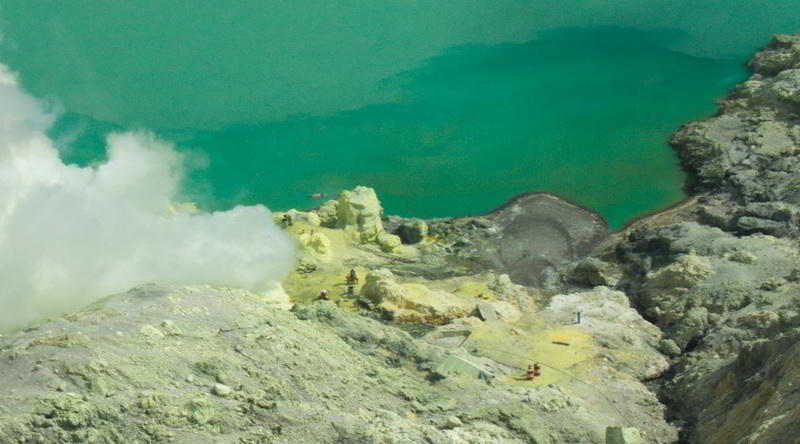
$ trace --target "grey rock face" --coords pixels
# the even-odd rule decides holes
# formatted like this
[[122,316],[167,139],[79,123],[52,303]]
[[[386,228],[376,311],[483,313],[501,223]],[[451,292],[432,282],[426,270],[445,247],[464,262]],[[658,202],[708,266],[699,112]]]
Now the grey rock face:
[[800,67],[800,38],[796,35],[776,35],[766,48],[754,56],[749,65],[753,72],[766,76],[772,76],[784,70]]
[[698,220],[703,224],[719,228],[725,230],[730,230],[734,225],[735,211],[733,211],[729,208],[721,205],[716,206],[704,205],[698,208],[697,212]]
[[[673,375],[664,382],[663,397],[668,400],[674,413],[689,425],[685,441],[693,443],[718,442],[781,442],[797,439],[800,413],[793,405],[783,405],[781,401],[795,397],[789,386],[800,374],[792,365],[794,345],[781,357],[775,350],[796,342],[800,320],[797,313],[800,291],[795,271],[800,254],[797,243],[800,196],[800,36],[778,36],[752,59],[753,76],[721,102],[721,110],[713,117],[684,125],[671,140],[686,170],[693,174],[692,190],[703,195],[693,217],[701,224],[683,223],[647,228],[630,234],[627,240],[617,245],[617,257],[627,268],[627,289],[637,307],[666,333],[659,350],[674,357]],[[696,280],[679,262],[689,255],[703,260],[709,272]]]
[[[697,442],[710,442],[705,433],[713,414],[704,410],[708,399],[719,399],[713,388],[718,384],[719,375],[747,349],[761,342],[799,333],[796,305],[800,300],[800,284],[783,278],[792,276],[800,255],[797,243],[791,239],[783,239],[757,233],[747,236],[740,236],[707,226],[685,222],[666,226],[643,229],[629,235],[629,239],[617,247],[618,256],[628,265],[628,294],[646,317],[660,327],[666,336],[658,345],[661,352],[674,358],[675,373],[665,384],[664,396],[670,400],[673,409],[695,426]],[[726,386],[732,397],[739,396],[737,387]]]
[[663,353],[668,356],[674,357],[680,355],[682,349],[677,345],[675,341],[671,339],[662,339],[659,344],[659,350]]
[[[693,175],[693,191],[705,194],[695,220],[714,229],[687,223],[650,229],[632,235],[616,249],[632,276],[630,292],[641,309],[664,330],[667,336],[660,347],[665,354],[677,355],[673,376],[666,382],[663,394],[671,403],[673,411],[691,426],[686,442],[790,442],[800,435],[800,414],[795,405],[783,404],[784,400],[795,399],[796,390],[788,388],[799,376],[794,359],[797,350],[799,289],[797,265],[800,254],[797,243],[800,196],[800,35],[779,35],[749,63],[755,74],[721,102],[721,110],[713,117],[685,125],[671,138],[685,168]],[[654,288],[647,283],[649,274],[671,266],[681,254],[691,252],[706,259],[712,274],[691,286]]]
[[[3,395],[17,401],[0,403],[0,443],[124,442],[277,442],[343,442],[354,429],[369,437],[367,442],[384,440],[424,442],[427,436],[443,436],[436,427],[415,423],[402,415],[407,401],[388,393],[404,390],[412,400],[425,391],[432,401],[442,399],[423,387],[427,385],[416,370],[429,365],[436,355],[425,343],[417,343],[403,332],[320,303],[292,314],[253,294],[237,290],[220,290],[207,287],[169,288],[149,286],[110,298],[77,314],[0,338],[0,383],[7,388]],[[393,368],[385,364],[386,356],[392,356]],[[320,414],[332,420],[317,421]],[[354,427],[336,428],[340,424],[350,424]],[[152,334],[163,329],[170,334]],[[438,422],[443,414],[430,417]]]
[[[673,135],[671,142],[677,151],[685,168],[694,176],[694,191],[715,191],[708,198],[708,203],[698,211],[699,221],[723,229],[748,234],[757,232],[781,236],[796,236],[800,199],[800,72],[800,38],[796,36],[776,36],[766,49],[754,56],[750,66],[754,69],[754,75],[721,102],[722,108],[717,116],[685,125]],[[744,206],[732,216],[730,209]]]
[[[415,339],[402,330],[341,310],[331,301],[296,305],[292,312],[246,291],[205,287],[169,287],[145,286],[107,299],[83,311],[0,338],[0,378],[5,402],[0,403],[0,443],[124,442],[263,443],[485,442],[521,443],[600,442],[608,417],[597,417],[587,407],[598,394],[568,392],[550,384],[534,388],[495,383],[456,373],[432,383],[432,373],[451,358],[443,349]],[[663,409],[645,387],[630,378],[615,378],[604,391],[636,424],[652,436],[676,437],[676,430],[663,420]],[[493,370],[506,377],[515,370],[480,357],[491,364]],[[614,297],[627,303],[621,292]]]
[[744,442],[782,443],[796,441],[800,433],[800,394],[795,388],[800,382],[800,372],[796,371],[800,363],[800,336],[795,335],[746,346],[735,360],[718,371],[701,393],[710,395],[705,398],[703,411],[699,414],[698,423],[691,436],[691,441],[701,443],[726,441],[733,432]]
[[576,265],[571,274],[570,278],[577,283],[593,286],[608,286],[612,287],[617,285],[622,277],[622,271],[613,264],[608,263],[594,257],[590,257],[582,260]]
[[621,427],[616,426],[612,427],[608,427],[606,431],[606,444],[640,444],[644,442],[638,429],[630,427]]
[[746,234],[760,233],[769,234],[778,234],[789,228],[785,224],[762,218],[747,216],[742,216],[737,219],[736,223],[736,227],[741,233]]
[[495,213],[493,218],[502,236],[495,242],[496,252],[485,252],[487,256],[502,264],[502,270],[507,272],[513,281],[531,285],[547,285],[547,270],[554,270],[560,265],[586,255],[608,233],[606,222],[597,216],[582,209],[546,195],[539,194],[523,196]]

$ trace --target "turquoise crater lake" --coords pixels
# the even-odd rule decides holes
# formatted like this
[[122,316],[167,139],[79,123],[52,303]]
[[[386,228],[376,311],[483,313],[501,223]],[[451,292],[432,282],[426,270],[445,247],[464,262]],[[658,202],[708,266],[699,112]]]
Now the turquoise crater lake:
[[103,158],[103,135],[112,130],[147,128],[201,160],[186,182],[186,196],[213,210],[243,204],[263,203],[273,209],[306,208],[320,203],[310,193],[333,193],[360,184],[376,188],[388,214],[423,217],[455,216],[490,211],[514,195],[526,191],[551,191],[602,213],[616,229],[632,218],[682,200],[685,177],[666,139],[681,123],[713,113],[715,101],[748,75],[744,65],[752,52],[767,43],[770,33],[800,31],[800,5],[782,0],[760,8],[746,2],[682,1],[559,2],[496,0],[379,2],[302,0],[295,2],[240,1],[233,5],[194,1],[91,2],[38,2],[7,0],[0,3],[3,36],[0,59],[20,74],[23,86],[36,96],[62,104],[63,113],[51,132],[65,161],[85,165]]

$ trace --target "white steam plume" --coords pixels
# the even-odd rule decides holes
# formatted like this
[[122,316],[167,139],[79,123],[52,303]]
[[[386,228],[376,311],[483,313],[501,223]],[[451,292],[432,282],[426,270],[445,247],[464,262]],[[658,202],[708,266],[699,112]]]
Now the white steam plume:
[[257,291],[267,288],[285,276],[294,260],[293,242],[272,223],[269,211],[262,206],[238,207],[225,212],[168,215],[168,205],[177,194],[182,172],[182,157],[169,145],[146,133],[111,134],[108,138],[108,161],[96,167],[83,168],[63,163],[46,132],[53,120],[37,100],[21,91],[13,75],[0,64],[0,331],[6,331],[55,314],[78,308],[99,298],[147,282],[167,284],[208,284],[245,288]]

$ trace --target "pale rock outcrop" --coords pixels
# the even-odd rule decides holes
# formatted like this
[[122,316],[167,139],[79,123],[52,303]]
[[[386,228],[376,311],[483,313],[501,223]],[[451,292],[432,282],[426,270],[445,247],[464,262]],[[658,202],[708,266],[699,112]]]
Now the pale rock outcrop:
[[165,336],[160,330],[153,326],[148,324],[144,324],[139,330],[139,333],[144,336],[153,339],[158,338],[162,338]]
[[606,430],[606,444],[643,444],[644,441],[639,430],[633,427],[629,427],[609,426]]
[[503,293],[512,294],[520,292],[524,292],[524,287],[513,283],[510,278],[509,275],[504,273],[493,277],[489,285],[490,289],[498,293]]
[[734,116],[725,116],[713,121],[695,122],[685,126],[672,136],[670,143],[678,149],[684,168],[695,173],[698,188],[718,186],[722,181],[731,167],[732,161],[726,153],[725,144],[737,134],[741,133],[744,123]]
[[375,192],[372,188],[359,186],[351,190],[346,190],[341,192],[338,200],[337,213],[337,226],[344,228],[354,228],[360,242],[365,243],[375,241],[383,230],[381,219],[382,208]]
[[780,72],[768,89],[761,90],[761,92],[765,98],[776,99],[794,104],[800,103],[800,69],[791,69]]
[[290,209],[286,213],[291,217],[293,222],[300,222],[305,223],[309,225],[316,226],[320,226],[321,222],[319,217],[314,211],[305,212],[294,209]]
[[304,250],[322,258],[329,258],[332,252],[330,239],[323,233],[317,231],[313,231],[310,233],[301,234],[298,238],[298,242]]
[[796,35],[775,35],[773,39],[765,49],[754,56],[749,65],[754,72],[769,76],[774,75],[784,70],[800,67],[800,36]]
[[362,290],[362,294],[397,321],[418,322],[436,324],[443,324],[455,319],[468,316],[475,310],[476,304],[462,299],[450,293],[439,290],[432,290],[421,284],[400,284],[396,282],[392,273],[386,269],[380,269],[367,273]]
[[504,274],[490,276],[488,287],[496,296],[498,300],[508,302],[522,312],[529,312],[535,310],[537,301],[529,292],[525,286],[514,283],[511,279],[508,274]]
[[692,307],[685,311],[679,320],[667,330],[668,335],[677,345],[682,350],[686,348],[690,342],[703,332],[709,328],[710,324],[709,310],[705,307]]
[[403,292],[402,286],[394,281],[394,276],[390,270],[382,268],[368,273],[365,278],[365,283],[362,289],[362,293],[372,301],[379,304],[383,302],[384,298],[388,296],[391,299],[396,298],[395,294],[399,294]]
[[757,256],[745,250],[737,250],[728,255],[727,258],[732,261],[744,264],[753,264],[757,260]]
[[780,316],[775,312],[767,310],[760,310],[747,313],[743,315],[739,318],[739,321],[746,326],[760,330],[766,330],[780,322]]
[[[799,287],[793,276],[800,256],[795,239],[760,234],[742,235],[690,222],[679,223],[648,227],[630,235],[627,244],[618,245],[616,250],[628,263],[630,276],[639,276],[640,286],[632,285],[630,293],[641,310],[663,330],[665,337],[659,344],[659,350],[673,358],[673,372],[667,377],[661,395],[671,406],[673,414],[695,425],[685,441],[690,443],[729,442],[734,435],[743,442],[785,442],[787,437],[797,436],[796,415],[773,421],[786,411],[792,389],[776,381],[799,373],[765,370],[787,354],[786,344],[777,342],[797,333],[800,321],[796,311]],[[777,221],[794,220],[794,208],[779,202],[752,202],[737,208],[737,213]],[[684,276],[676,276],[675,270],[690,271]],[[751,392],[754,387],[763,390],[758,394]],[[674,288],[665,287],[671,281]]]
[[225,397],[229,396],[233,392],[232,388],[224,384],[218,383],[217,383],[213,386],[212,391],[212,393],[220,397]]
[[503,428],[486,421],[474,421],[462,426],[445,430],[447,438],[454,444],[483,444],[504,443],[515,444],[529,441],[518,438],[507,430]]
[[674,262],[649,273],[646,277],[644,288],[645,303],[649,308],[645,311],[657,321],[669,333],[669,337],[678,345],[680,349],[684,349],[695,337],[709,326],[708,311],[705,307],[692,307],[683,295],[691,288],[710,277],[713,273],[713,269],[708,259],[692,253],[678,256]]
[[761,218],[749,216],[743,216],[738,218],[735,225],[739,232],[744,234],[761,233],[766,233],[770,234],[779,232],[784,227],[783,223]]
[[[800,128],[797,124],[797,111],[800,99],[800,36],[777,35],[766,49],[757,54],[752,60],[751,65],[755,72],[751,77],[720,102],[721,110],[712,117],[685,125],[673,135],[671,142],[678,152],[684,167],[693,175],[691,186],[696,191],[716,191],[710,195],[707,203],[728,207],[756,202],[784,201],[795,205],[800,203],[800,182],[796,173],[800,168]],[[781,228],[771,227],[758,231],[779,235],[797,230],[789,224]],[[757,221],[745,220],[745,227]]]
[[[624,360],[627,371],[641,378],[651,379],[662,374],[669,368],[669,363],[658,351],[662,335],[659,328],[647,321],[632,307],[625,293],[600,286],[588,291],[552,296],[547,307],[539,312],[541,317],[561,325],[573,325],[577,328],[588,330],[596,341],[610,350],[625,350]],[[581,320],[578,324],[576,312],[581,312]]]
[[[769,315],[750,317],[743,315],[757,311],[784,312],[783,303],[793,291],[792,283],[787,280],[796,261],[797,253],[791,242],[760,234],[740,237],[709,227],[686,222],[642,231],[637,234],[631,250],[626,246],[620,250],[643,252],[646,257],[634,260],[644,270],[650,269],[633,295],[638,305],[648,317],[660,326],[672,343],[662,349],[672,355],[676,355],[675,346],[682,351],[693,351],[700,342],[719,355],[729,354],[754,335],[769,334],[782,328],[783,323]],[[764,215],[774,213],[776,217],[788,217],[779,214],[784,208],[780,206],[751,204],[746,210],[754,214]],[[665,264],[652,271],[651,264]]]
[[659,351],[668,356],[673,357],[680,355],[682,351],[681,349],[674,340],[664,338],[659,343]]
[[293,224],[296,223],[302,223],[314,226],[320,226],[320,217],[314,212],[305,212],[294,209],[291,209],[285,212],[277,212],[273,213],[273,221],[277,224],[282,224],[284,216],[289,216]]
[[523,313],[515,306],[509,302],[500,300],[502,301],[494,301],[490,303],[491,307],[493,308],[497,315],[498,319],[508,322],[514,322],[520,319]]
[[571,279],[578,283],[594,286],[616,286],[622,277],[622,271],[616,266],[603,261],[594,257],[590,257],[582,260],[576,265],[572,272]]
[[462,345],[465,340],[484,322],[478,318],[473,316],[472,317],[458,318],[447,324],[439,326],[424,336],[424,340],[429,343],[434,344],[440,347],[449,349],[456,348]]
[[316,213],[320,219],[320,224],[325,227],[332,228],[336,226],[338,219],[337,217],[339,202],[338,200],[328,200],[321,206],[316,210],[315,209]]
[[435,369],[435,373],[442,377],[461,376],[465,376],[471,378],[487,380],[495,377],[495,375],[487,365],[495,364],[489,360],[481,359],[467,354],[462,351],[458,352],[452,352],[446,360],[439,366]]
[[376,239],[376,243],[380,246],[383,251],[390,252],[402,244],[400,236],[390,234],[385,232],[380,232]]
[[655,271],[648,275],[648,280],[646,285],[652,288],[688,288],[709,277],[713,271],[708,260],[693,254],[689,254],[678,257],[672,264]]
[[777,156],[791,153],[798,149],[796,142],[791,136],[794,126],[790,128],[785,122],[768,121],[760,124],[750,136],[751,150],[757,154],[772,156]]

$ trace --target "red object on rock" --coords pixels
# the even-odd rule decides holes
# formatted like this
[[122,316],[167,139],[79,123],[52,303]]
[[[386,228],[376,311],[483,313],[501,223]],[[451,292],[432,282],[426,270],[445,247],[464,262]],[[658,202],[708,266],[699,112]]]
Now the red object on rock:
[[541,369],[540,364],[536,363],[537,364],[529,365],[526,371],[526,375],[527,379],[531,381],[535,379],[535,377],[541,376]]

